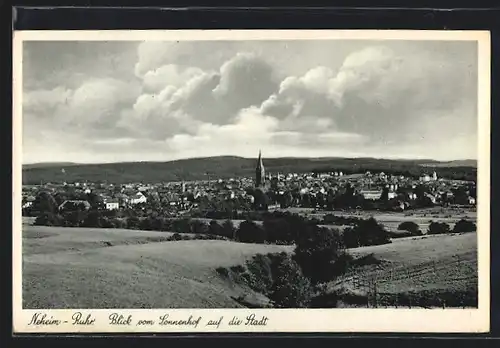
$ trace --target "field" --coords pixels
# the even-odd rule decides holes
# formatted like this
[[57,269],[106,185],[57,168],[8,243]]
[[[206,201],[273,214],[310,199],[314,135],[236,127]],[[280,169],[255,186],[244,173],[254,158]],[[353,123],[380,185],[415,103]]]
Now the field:
[[367,297],[377,294],[379,305],[384,303],[384,299],[390,298],[392,302],[399,296],[403,297],[410,293],[417,296],[437,297],[436,294],[444,293],[467,294],[471,296],[477,296],[478,277],[477,252],[477,233],[472,233],[460,234],[438,235],[395,239],[391,244],[350,249],[350,254],[357,258],[364,258],[369,260],[366,265],[354,268],[346,275],[329,285],[330,290],[341,290],[349,293]]
[[[23,254],[23,304],[25,308],[231,308],[243,306],[235,299],[244,296],[247,303],[265,301],[262,296],[239,284],[230,283],[219,276],[215,270],[219,267],[229,267],[242,264],[256,254],[282,251],[293,252],[293,246],[246,244],[228,241],[204,240],[166,241],[173,233],[114,229],[72,228],[33,226],[25,218],[22,232]],[[426,294],[431,297],[439,293],[448,292],[473,294],[477,292],[477,233],[434,235],[394,239],[390,244],[349,249],[349,253],[357,260],[366,260],[366,264],[356,265],[343,277],[327,285],[331,292],[339,291],[367,299],[375,289],[381,307],[385,301],[397,301],[411,293]],[[379,214],[376,218],[385,224],[392,222],[396,224],[406,219],[424,224],[430,219],[437,221],[446,221],[450,218],[427,211],[408,216],[401,214]],[[469,218],[474,219],[474,212],[465,212]],[[348,301],[345,306],[360,306]],[[452,219],[458,220],[463,215],[455,215]]]
[[259,297],[248,289],[223,281],[214,270],[218,267],[240,264],[257,253],[277,252],[291,248],[282,246],[242,244],[228,241],[206,241],[198,240],[161,242],[170,234],[161,232],[148,232],[142,231],[44,227],[24,225],[23,230],[23,308],[221,308],[231,308],[242,307],[234,298],[244,295]]
[[[418,210],[413,210],[410,212],[400,212],[356,211],[342,212],[314,211],[313,209],[299,208],[290,208],[285,210],[290,212],[321,219],[326,215],[332,213],[337,216],[356,217],[365,219],[373,217],[386,228],[389,232],[397,232],[399,224],[406,221],[414,222],[418,224],[421,231],[425,234],[431,221],[448,223],[452,230],[456,222],[463,218],[475,222],[477,218],[477,213],[475,209],[471,208],[446,208],[436,207]],[[330,225],[332,228],[337,226]]]

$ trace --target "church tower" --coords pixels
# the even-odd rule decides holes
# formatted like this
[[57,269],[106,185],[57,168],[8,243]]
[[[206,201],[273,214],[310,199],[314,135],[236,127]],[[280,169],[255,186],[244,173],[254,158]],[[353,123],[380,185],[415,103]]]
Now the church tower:
[[256,168],[256,178],[255,183],[256,187],[260,187],[264,185],[265,183],[265,169],[263,164],[261,155],[261,151],[259,149],[259,155]]

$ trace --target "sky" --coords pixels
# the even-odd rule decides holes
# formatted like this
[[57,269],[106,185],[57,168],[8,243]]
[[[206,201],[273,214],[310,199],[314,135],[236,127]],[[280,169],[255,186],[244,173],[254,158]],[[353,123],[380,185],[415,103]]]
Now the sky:
[[23,163],[60,162],[97,163],[135,161],[165,161],[184,158],[226,155],[256,157],[261,149],[263,157],[361,157],[451,160],[477,158],[477,43],[465,41],[418,41],[305,40],[301,41],[106,41],[32,41],[23,43]]

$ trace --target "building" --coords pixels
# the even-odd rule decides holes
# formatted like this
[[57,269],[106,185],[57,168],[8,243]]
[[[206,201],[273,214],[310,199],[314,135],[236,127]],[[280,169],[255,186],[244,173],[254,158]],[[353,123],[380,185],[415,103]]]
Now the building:
[[139,192],[130,198],[130,204],[139,204],[148,202],[146,197],[142,192]]
[[431,177],[427,174],[425,174],[420,177],[420,181],[425,182],[427,182],[431,181]]
[[382,194],[382,190],[363,190],[360,192],[364,199],[369,200],[378,200],[381,198]]
[[66,200],[58,207],[59,211],[65,211],[88,210],[92,207],[91,206],[89,202],[85,200]]
[[256,172],[255,185],[256,187],[260,187],[265,185],[265,169],[262,160],[261,152],[259,149],[259,156],[257,161]]
[[118,199],[111,199],[106,201],[105,206],[107,210],[114,210],[119,209],[119,203]]

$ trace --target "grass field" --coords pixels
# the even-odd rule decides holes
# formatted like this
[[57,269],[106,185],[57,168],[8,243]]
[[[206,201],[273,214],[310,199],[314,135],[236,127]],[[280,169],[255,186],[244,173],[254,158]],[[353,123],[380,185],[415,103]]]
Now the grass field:
[[[246,244],[228,241],[206,240],[166,241],[173,233],[114,229],[73,228],[33,226],[25,219],[22,231],[23,255],[23,308],[233,308],[242,306],[234,299],[243,296],[259,299],[259,295],[242,285],[231,283],[221,278],[215,270],[219,267],[229,267],[242,264],[256,254],[285,251],[292,252],[293,246]],[[394,239],[390,244],[349,249],[349,253],[357,259],[367,257],[377,261],[353,268],[343,277],[327,286],[334,292],[339,289],[365,296],[370,289],[369,284],[372,280],[377,282],[377,291],[382,295],[397,295],[412,292],[477,291],[477,233],[436,235]]]
[[376,283],[376,292],[384,296],[412,293],[427,292],[431,293],[436,292],[476,293],[478,284],[477,245],[477,233],[471,233],[402,238],[395,240],[390,244],[357,248],[348,250],[355,258],[368,257],[376,261],[361,267],[354,268],[344,276],[329,285],[330,290],[343,290],[363,296],[374,290],[374,283]]
[[285,210],[294,213],[321,219],[328,214],[333,214],[337,216],[356,217],[365,219],[373,217],[389,231],[397,233],[399,224],[406,221],[414,222],[419,225],[420,230],[425,234],[431,221],[448,223],[453,230],[455,223],[462,219],[470,220],[475,222],[477,219],[477,213],[475,209],[467,208],[448,208],[436,207],[417,210],[413,210],[408,212],[389,212],[367,211],[350,211],[346,212],[338,211],[331,212],[327,211],[317,211],[307,208],[290,208]]
[[231,284],[221,279],[214,270],[218,267],[242,264],[249,258],[258,253],[278,252],[291,247],[281,246],[245,244],[225,241],[206,241],[198,240],[161,242],[170,234],[161,232],[147,232],[143,231],[45,227],[24,225],[23,230],[23,308],[222,308],[242,307],[231,297],[238,297],[243,294],[257,295],[239,285]]

